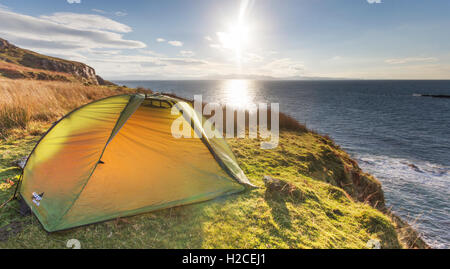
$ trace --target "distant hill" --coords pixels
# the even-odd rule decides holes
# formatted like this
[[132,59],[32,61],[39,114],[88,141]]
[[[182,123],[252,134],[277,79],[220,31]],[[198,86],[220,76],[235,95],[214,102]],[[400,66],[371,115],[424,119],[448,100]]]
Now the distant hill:
[[0,76],[2,76],[14,79],[32,79],[43,80],[66,81],[78,81],[85,84],[102,85],[114,85],[111,82],[103,80],[100,76],[96,75],[95,70],[91,67],[83,63],[61,59],[44,55],[28,50],[20,48],[10,43],[6,40],[0,38]]
[[269,76],[262,75],[240,74],[228,74],[226,75],[212,75],[203,77],[203,79],[208,79],[217,80],[236,79],[241,80],[239,79],[246,80],[348,80],[348,78],[344,78],[324,77],[300,76],[296,76],[286,77],[281,78]]

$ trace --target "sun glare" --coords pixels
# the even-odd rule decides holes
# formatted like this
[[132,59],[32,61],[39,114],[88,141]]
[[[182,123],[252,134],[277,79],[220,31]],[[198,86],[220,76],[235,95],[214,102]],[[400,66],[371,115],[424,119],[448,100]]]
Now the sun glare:
[[225,80],[222,88],[225,95],[225,102],[230,105],[239,108],[247,108],[248,105],[252,104],[253,100],[253,93],[251,85],[251,81],[247,80]]
[[242,53],[245,46],[248,40],[249,34],[248,27],[244,23],[240,22],[230,27],[228,32],[224,33],[219,33],[218,36],[221,43],[222,47],[233,50],[235,54],[236,61],[241,62],[242,58]]
[[217,33],[220,42],[223,48],[229,49],[234,51],[235,56],[235,60],[239,63],[241,63],[243,58],[243,52],[249,42],[250,37],[250,33],[249,28],[245,20],[246,12],[249,2],[248,0],[243,0],[241,3],[239,14],[237,22],[230,24],[226,32],[221,32]]

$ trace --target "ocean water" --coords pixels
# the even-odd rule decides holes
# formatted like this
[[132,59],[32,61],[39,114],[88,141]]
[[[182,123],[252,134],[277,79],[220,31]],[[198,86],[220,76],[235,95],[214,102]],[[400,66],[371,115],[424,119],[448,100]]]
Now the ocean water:
[[290,115],[320,133],[329,135],[357,160],[362,169],[374,175],[382,182],[387,204],[399,215],[415,227],[429,244],[436,248],[450,248],[450,99],[422,97],[413,94],[450,94],[450,81],[273,81],[223,80],[221,81],[114,81],[119,84],[134,87],[142,86],[161,92],[174,93],[180,96],[192,99],[194,94],[201,94],[204,101],[242,105],[249,102],[279,103],[281,111]]

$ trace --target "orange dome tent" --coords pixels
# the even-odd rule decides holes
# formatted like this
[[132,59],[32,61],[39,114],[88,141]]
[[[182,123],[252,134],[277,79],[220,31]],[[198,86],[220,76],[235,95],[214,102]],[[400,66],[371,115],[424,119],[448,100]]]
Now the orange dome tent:
[[[19,193],[46,230],[50,232],[139,213],[212,199],[218,196],[242,191],[246,186],[251,184],[237,163],[235,157],[223,138],[219,137],[207,137],[201,125],[201,121],[190,105],[175,98],[162,95],[152,95],[135,94],[113,96],[90,103],[75,110],[68,114],[55,124],[41,139],[31,153],[24,168]],[[181,116],[183,120],[188,122],[197,136],[193,138],[175,138],[171,131],[172,123]]]

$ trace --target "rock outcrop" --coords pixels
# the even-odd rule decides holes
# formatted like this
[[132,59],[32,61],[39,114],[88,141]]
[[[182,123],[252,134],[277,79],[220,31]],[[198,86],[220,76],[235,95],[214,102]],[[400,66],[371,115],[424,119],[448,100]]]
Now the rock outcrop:
[[2,50],[7,47],[10,46],[14,46],[12,45],[6,40],[0,38],[0,50]]
[[78,78],[83,82],[98,85],[99,83],[95,71],[93,68],[84,64],[76,62],[60,61],[58,59],[48,58],[43,58],[36,55],[27,53],[20,62],[22,65],[33,68],[46,70],[51,71],[66,73],[70,74]]
[[0,60],[11,63],[30,68],[43,70],[62,73],[69,74],[77,80],[86,84],[101,85],[111,85],[112,83],[104,80],[98,76],[93,68],[83,63],[61,59],[59,58],[46,56],[35,52],[20,48],[10,43],[6,40],[0,38]]

